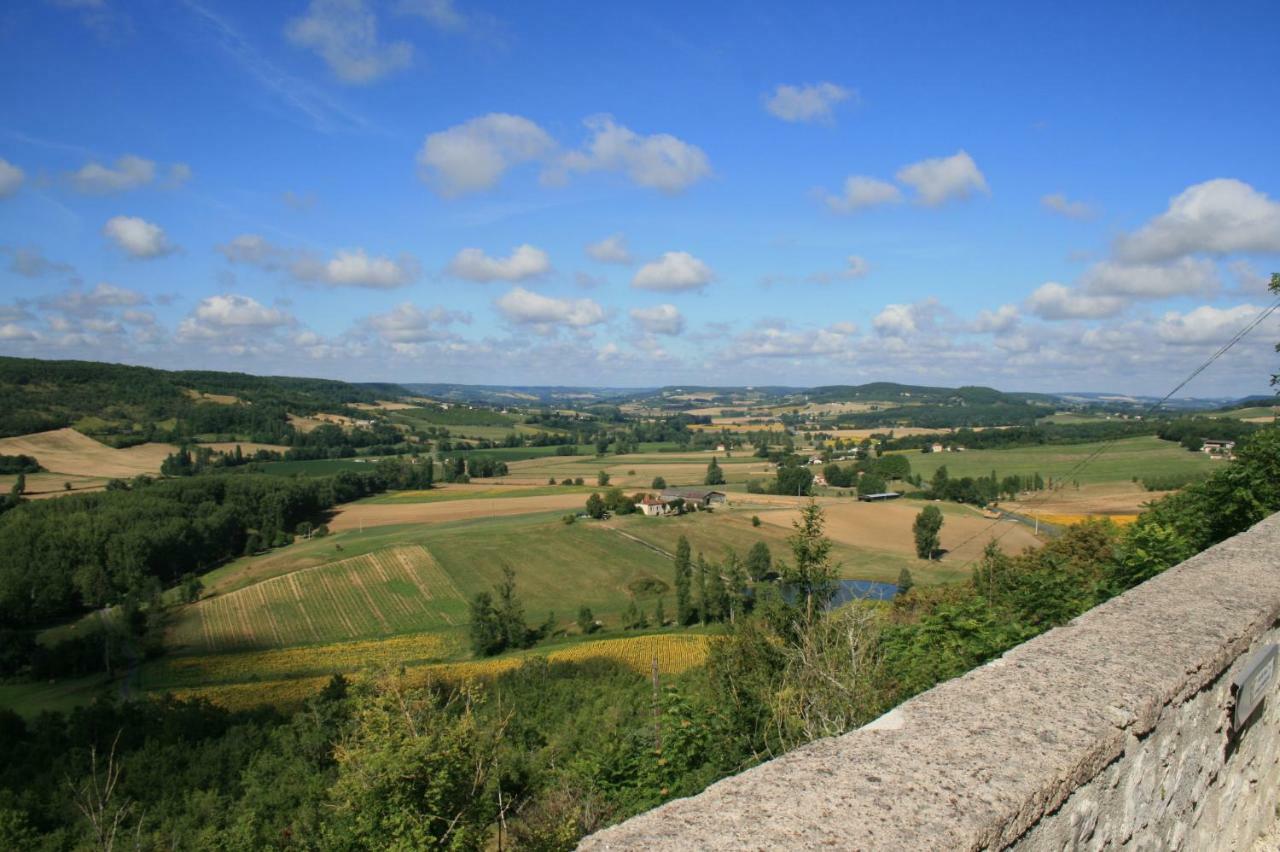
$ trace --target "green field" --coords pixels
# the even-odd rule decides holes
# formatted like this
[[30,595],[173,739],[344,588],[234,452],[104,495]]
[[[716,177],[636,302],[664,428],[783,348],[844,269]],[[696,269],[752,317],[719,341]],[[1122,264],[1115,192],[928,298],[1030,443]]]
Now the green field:
[[1073,473],[1075,467],[1106,442],[1069,445],[1048,445],[1002,449],[944,453],[905,452],[913,471],[928,480],[938,468],[946,465],[950,477],[983,476],[994,470],[998,476],[1040,474],[1046,478],[1068,477],[1084,484],[1128,481],[1145,476],[1208,472],[1221,465],[1202,453],[1190,452],[1175,443],[1145,436],[1115,441],[1082,469]]
[[1210,416],[1240,419],[1255,420],[1261,418],[1276,419],[1279,415],[1280,407],[1274,406],[1256,406],[1252,407],[1237,409],[1225,412],[1216,413]]
[[360,460],[349,458],[345,459],[327,459],[303,461],[286,461],[261,463],[262,472],[274,475],[285,476],[299,475],[304,476],[329,476],[343,471],[362,472],[372,472],[377,460],[369,458]]
[[33,717],[43,712],[67,712],[74,708],[87,704],[103,693],[108,681],[105,675],[99,674],[81,678],[69,678],[47,682],[0,684],[0,708],[5,708],[25,717]]

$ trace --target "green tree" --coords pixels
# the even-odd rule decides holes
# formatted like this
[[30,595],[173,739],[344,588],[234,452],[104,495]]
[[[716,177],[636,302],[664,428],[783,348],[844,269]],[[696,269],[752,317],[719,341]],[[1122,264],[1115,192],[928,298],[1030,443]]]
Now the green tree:
[[801,516],[793,525],[794,531],[788,539],[792,554],[792,562],[783,572],[784,580],[794,588],[803,600],[806,624],[812,624],[817,613],[824,609],[835,592],[835,580],[838,566],[832,565],[830,558],[832,543],[824,534],[824,516],[821,508],[813,499],[801,509]]
[[675,554],[674,563],[677,612],[677,625],[684,626],[692,623],[694,614],[691,597],[691,550],[688,540],[682,535],[678,538]]
[[660,628],[666,626],[666,617],[664,603],[664,599],[659,596],[655,609],[654,620],[655,626]]
[[753,515],[751,519],[752,526],[757,528],[761,526],[761,521],[758,515]]
[[697,557],[695,571],[697,587],[697,616],[703,625],[707,624],[710,619],[710,611],[708,596],[708,576],[710,569],[703,555],[699,553]]
[[496,613],[505,648],[518,648],[527,647],[530,643],[530,631],[525,621],[523,606],[516,592],[515,571],[507,564],[503,569],[503,578],[497,588],[497,599],[495,603]]
[[586,501],[586,512],[591,518],[598,519],[603,518],[605,511],[605,504],[599,493],[592,493]]
[[903,595],[910,591],[914,585],[914,581],[910,569],[904,566],[900,571],[897,582],[897,594]]
[[725,480],[722,470],[718,464],[717,458],[713,456],[712,460],[707,467],[704,484],[709,485],[719,485],[724,484]]
[[492,594],[488,592],[479,592],[470,602],[470,619],[469,634],[472,651],[479,656],[489,656],[500,652],[505,646],[505,636],[494,603]]
[[333,750],[338,774],[329,792],[330,816],[324,827],[324,847],[348,849],[484,849],[491,824],[497,815],[496,799],[482,794],[495,770],[500,737],[482,729],[473,711],[473,695],[455,695],[442,704],[429,692],[407,690],[398,680],[386,679],[355,699],[352,732]]
[[661,476],[657,476],[652,480],[651,487],[652,489],[661,491],[667,488],[666,480]]
[[765,541],[757,541],[749,550],[746,559],[747,574],[752,581],[760,581],[773,570],[771,553]]
[[735,623],[738,615],[743,612],[747,598],[747,578],[743,563],[733,550],[729,550],[726,558],[725,569],[725,586],[727,605],[725,613],[731,623]]
[[887,489],[887,484],[885,479],[877,473],[867,472],[862,475],[858,481],[857,488],[859,495],[876,494],[884,493]]
[[946,465],[941,465],[935,472],[930,481],[930,490],[933,495],[937,497],[942,497],[945,495],[949,481],[949,477]]
[[595,632],[598,628],[592,610],[583,604],[579,609],[576,621],[580,631],[584,634],[590,634]]
[[609,486],[610,481],[610,474],[603,470],[599,470],[597,477],[597,485],[601,487]]
[[917,556],[922,559],[932,559],[940,546],[939,532],[943,524],[943,517],[941,511],[935,506],[925,506],[917,516],[913,525],[913,532]]

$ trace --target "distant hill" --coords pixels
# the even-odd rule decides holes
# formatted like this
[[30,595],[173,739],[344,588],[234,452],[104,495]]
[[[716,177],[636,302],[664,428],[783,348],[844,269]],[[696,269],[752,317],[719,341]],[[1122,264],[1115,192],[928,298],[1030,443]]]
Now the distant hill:
[[203,371],[168,371],[144,367],[83,361],[53,361],[0,357],[0,438],[70,427],[94,436],[145,439],[157,430],[169,433],[232,432],[276,433],[287,423],[286,414],[307,415],[322,411],[343,412],[348,405],[403,397],[406,391],[393,384],[358,385],[325,379],[256,376],[242,373]]

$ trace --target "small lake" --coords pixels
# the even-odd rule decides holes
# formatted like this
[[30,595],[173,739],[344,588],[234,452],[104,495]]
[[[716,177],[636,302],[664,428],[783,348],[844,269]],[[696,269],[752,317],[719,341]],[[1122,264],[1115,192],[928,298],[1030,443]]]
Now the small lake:
[[[827,609],[833,609],[854,600],[889,600],[895,597],[897,593],[897,584],[860,580],[841,579],[837,581],[837,587]],[[784,599],[793,600],[794,594],[792,588],[783,585],[782,592]]]

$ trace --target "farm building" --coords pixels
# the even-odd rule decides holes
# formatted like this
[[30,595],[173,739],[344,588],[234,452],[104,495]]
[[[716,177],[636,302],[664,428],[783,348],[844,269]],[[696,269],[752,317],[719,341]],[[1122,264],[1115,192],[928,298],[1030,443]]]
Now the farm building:
[[1205,453],[1211,456],[1224,457],[1232,457],[1235,445],[1235,441],[1225,440],[1204,440],[1201,449]]
[[865,502],[875,502],[896,499],[902,495],[897,492],[881,492],[870,494],[859,494],[858,500]]
[[665,500],[683,499],[687,503],[696,504],[702,507],[725,505],[727,501],[727,497],[723,492],[691,489],[666,489],[659,495]]
[[664,498],[646,494],[636,505],[645,516],[661,516],[673,513],[672,501]]

